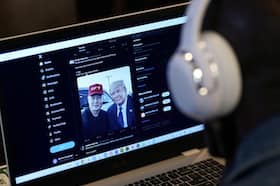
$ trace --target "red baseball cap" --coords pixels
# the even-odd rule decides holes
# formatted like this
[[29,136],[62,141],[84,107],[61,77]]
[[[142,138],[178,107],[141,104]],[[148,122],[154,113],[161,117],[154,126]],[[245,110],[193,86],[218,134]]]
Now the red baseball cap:
[[102,95],[103,93],[103,88],[101,84],[93,84],[89,86],[88,94],[89,96],[96,95]]

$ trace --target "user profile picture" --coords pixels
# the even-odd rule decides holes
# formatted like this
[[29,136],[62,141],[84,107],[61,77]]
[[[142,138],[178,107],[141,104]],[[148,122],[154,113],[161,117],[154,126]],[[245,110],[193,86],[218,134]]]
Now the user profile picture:
[[141,97],[139,100],[139,103],[143,103],[144,101],[143,97],[142,99]]
[[55,158],[55,160],[54,158],[52,162],[54,163],[52,164],[57,164],[58,162],[59,161]]

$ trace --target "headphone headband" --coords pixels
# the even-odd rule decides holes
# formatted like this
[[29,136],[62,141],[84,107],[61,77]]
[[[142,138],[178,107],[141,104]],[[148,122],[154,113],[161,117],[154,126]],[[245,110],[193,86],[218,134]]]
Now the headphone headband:
[[182,33],[181,38],[187,38],[187,41],[183,40],[182,39],[179,46],[179,50],[183,51],[187,51],[191,48],[197,44],[200,39],[200,32],[202,25],[202,21],[209,3],[210,3],[210,0],[194,0],[191,5],[187,8],[186,12],[187,18],[187,26],[182,27]]

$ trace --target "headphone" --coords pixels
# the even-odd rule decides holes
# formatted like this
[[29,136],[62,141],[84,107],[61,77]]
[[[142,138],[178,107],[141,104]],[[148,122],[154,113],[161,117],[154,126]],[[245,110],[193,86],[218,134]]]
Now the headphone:
[[241,75],[239,64],[236,56],[231,46],[219,33],[211,31],[201,31],[203,19],[210,0],[193,0],[186,11],[187,22],[182,27],[180,42],[176,51],[170,59],[167,70],[167,74],[168,84],[172,94],[173,101],[182,113],[192,118],[203,122],[208,121],[215,120],[228,114],[234,110],[240,100],[242,88]]
[[241,74],[239,64],[236,56],[232,48],[225,38],[218,33],[213,31],[201,31],[203,19],[210,0],[193,0],[186,11],[187,22],[183,26],[179,46],[169,61],[167,69],[167,78],[172,98],[175,104],[182,113],[194,119],[205,123],[205,132],[206,142],[210,153],[215,156],[223,157],[227,159],[231,159],[236,147],[236,137],[234,125],[227,125],[223,122],[230,123],[225,116],[233,111],[238,104],[241,96],[242,86]]

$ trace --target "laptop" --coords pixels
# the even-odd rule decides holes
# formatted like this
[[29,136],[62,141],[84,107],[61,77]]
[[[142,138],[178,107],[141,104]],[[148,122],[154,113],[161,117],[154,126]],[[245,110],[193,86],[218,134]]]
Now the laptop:
[[[186,165],[207,157],[197,149],[204,148],[203,137],[204,124],[186,117],[178,111],[172,101],[171,94],[168,88],[165,75],[167,62],[178,44],[181,26],[188,20],[184,12],[189,3],[183,3],[175,5],[68,26],[9,38],[0,39],[0,92],[1,124],[2,133],[9,178],[12,185],[124,185],[134,182],[139,178],[146,178],[148,173],[169,170],[178,166]],[[121,110],[120,105],[125,105]]]

